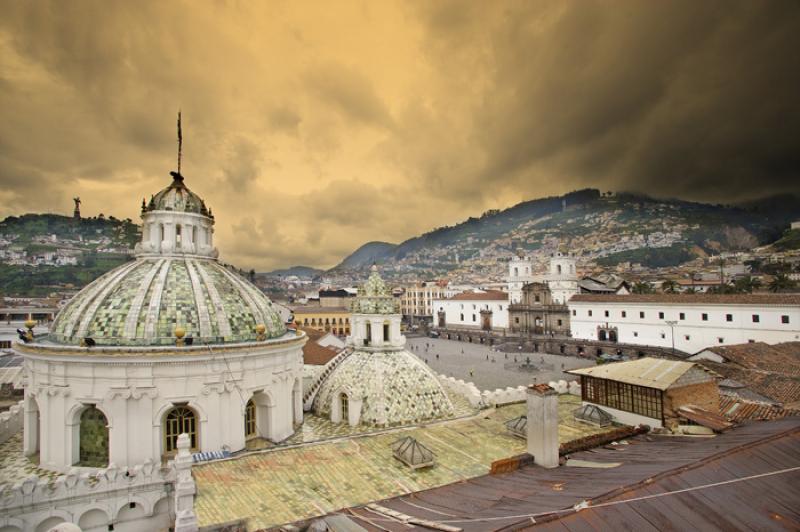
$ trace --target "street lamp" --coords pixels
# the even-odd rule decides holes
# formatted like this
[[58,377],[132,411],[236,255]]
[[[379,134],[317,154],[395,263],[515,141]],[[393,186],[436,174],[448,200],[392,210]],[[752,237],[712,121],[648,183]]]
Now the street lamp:
[[672,351],[673,357],[675,354],[675,346],[674,327],[678,322],[674,320],[666,320],[665,323],[670,326],[671,330],[671,335]]

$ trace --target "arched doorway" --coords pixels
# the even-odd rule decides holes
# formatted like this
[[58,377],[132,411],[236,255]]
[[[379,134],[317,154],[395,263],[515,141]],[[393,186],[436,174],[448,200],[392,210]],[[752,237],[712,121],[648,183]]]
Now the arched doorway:
[[168,454],[177,452],[177,441],[179,435],[184,433],[188,435],[190,440],[190,447],[193,451],[198,449],[198,442],[197,419],[196,413],[190,408],[184,405],[179,405],[169,410],[165,416],[164,425],[164,452]]
[[106,467],[109,462],[109,440],[108,421],[105,415],[92,404],[81,412],[79,428],[79,442],[78,465],[85,467]]
[[598,332],[598,340],[601,341],[606,341],[607,339],[607,333],[605,329],[600,329]]
[[246,439],[249,439],[258,436],[257,430],[256,419],[256,405],[251,398],[247,403],[245,409],[245,417],[244,421],[245,425],[245,435]]

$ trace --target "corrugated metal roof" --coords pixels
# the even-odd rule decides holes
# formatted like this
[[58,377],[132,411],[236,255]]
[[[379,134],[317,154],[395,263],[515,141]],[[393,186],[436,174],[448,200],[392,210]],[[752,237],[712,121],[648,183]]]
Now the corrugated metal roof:
[[646,357],[636,360],[623,362],[609,363],[589,368],[571,370],[567,373],[579,375],[586,375],[598,378],[617,381],[656,389],[665,390],[694,366],[694,363]]
[[[546,515],[555,513],[562,519],[541,524],[560,530],[766,530],[795,528],[800,518],[800,507],[797,503],[798,472],[732,484],[722,489],[704,490],[656,499],[654,503],[622,504],[601,509],[589,507],[577,513],[565,515],[565,511],[584,501],[620,500],[643,490],[658,492],[691,487],[793,467],[800,463],[800,419],[784,419],[765,423],[751,423],[712,438],[641,436],[628,440],[629,445],[607,446],[572,454],[571,458],[604,463],[623,463],[615,468],[524,467],[508,474],[484,476],[382,501],[380,505],[405,514],[462,528],[466,532],[518,530],[544,520]],[[362,506],[340,512],[351,516],[368,531],[406,532],[413,529],[425,530],[402,522],[382,519]],[[653,504],[665,511],[644,517],[637,513]],[[536,521],[522,515],[537,514]]]

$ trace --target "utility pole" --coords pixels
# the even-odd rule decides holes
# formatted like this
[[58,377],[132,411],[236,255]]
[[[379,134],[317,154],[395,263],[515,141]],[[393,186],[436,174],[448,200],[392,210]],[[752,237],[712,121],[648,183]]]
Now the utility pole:
[[671,330],[671,335],[672,353],[674,357],[675,355],[675,344],[674,327],[678,322],[674,320],[666,320],[665,323],[670,326]]

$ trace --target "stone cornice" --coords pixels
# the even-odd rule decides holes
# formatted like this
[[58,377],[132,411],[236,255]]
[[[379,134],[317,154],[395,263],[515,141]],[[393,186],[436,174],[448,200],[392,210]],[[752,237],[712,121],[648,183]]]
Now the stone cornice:
[[160,358],[177,361],[224,354],[243,355],[253,351],[267,351],[287,347],[301,347],[307,340],[306,332],[298,331],[296,336],[278,338],[261,341],[225,344],[182,346],[105,346],[85,347],[66,345],[35,343],[16,343],[13,350],[22,355],[52,357],[73,357],[97,360],[102,359]]

